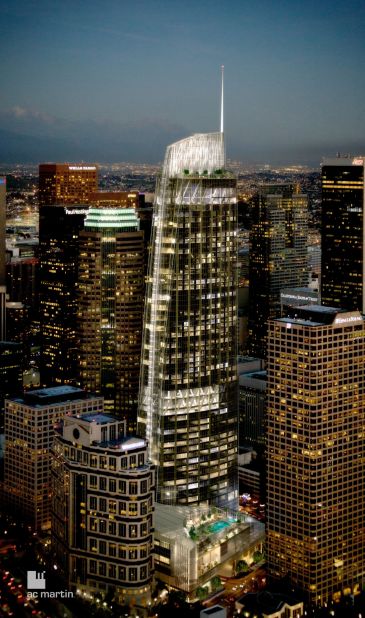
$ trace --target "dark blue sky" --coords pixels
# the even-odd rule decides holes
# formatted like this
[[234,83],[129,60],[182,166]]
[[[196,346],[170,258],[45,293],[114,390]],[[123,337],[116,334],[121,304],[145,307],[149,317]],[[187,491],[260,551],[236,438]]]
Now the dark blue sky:
[[365,2],[354,0],[209,0],[0,0],[0,43],[2,72],[0,102],[0,156],[3,161],[18,157],[23,160],[52,159],[115,161],[160,161],[168,143],[193,132],[217,130],[219,125],[219,99],[220,65],[225,64],[226,99],[225,118],[228,156],[246,161],[273,162],[319,162],[322,155],[343,151],[365,152]]

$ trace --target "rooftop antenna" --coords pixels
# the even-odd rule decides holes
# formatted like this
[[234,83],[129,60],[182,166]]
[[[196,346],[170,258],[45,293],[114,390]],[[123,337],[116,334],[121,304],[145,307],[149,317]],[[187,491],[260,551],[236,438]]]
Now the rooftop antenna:
[[224,129],[224,65],[222,65],[221,68],[221,109],[220,128],[220,132],[223,133]]

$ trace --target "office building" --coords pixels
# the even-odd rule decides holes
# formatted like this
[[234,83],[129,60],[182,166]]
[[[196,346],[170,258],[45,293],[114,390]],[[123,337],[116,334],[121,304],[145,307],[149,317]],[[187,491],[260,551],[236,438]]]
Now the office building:
[[364,442],[365,410],[365,336],[364,321],[359,311],[348,312],[338,309],[319,306],[295,307],[296,317],[286,317],[269,322],[268,384],[268,415],[267,450],[268,461],[267,542],[269,571],[272,577],[287,577],[293,585],[301,589],[312,603],[323,604],[333,595],[343,592],[356,591],[356,587],[363,584],[365,559]]
[[0,434],[4,432],[4,419],[5,399],[21,394],[23,389],[22,370],[22,346],[18,343],[0,341]]
[[32,257],[24,257],[20,258],[12,258],[6,265],[6,274],[7,290],[10,302],[21,302],[35,312],[39,301],[38,297],[39,291],[39,262],[38,258]]
[[310,285],[315,287],[316,290],[319,285],[321,278],[321,244],[317,243],[308,246],[308,263],[310,275]]
[[308,283],[307,226],[307,197],[299,192],[299,188],[288,184],[272,184],[261,186],[254,202],[254,221],[250,235],[250,250],[249,281],[248,350],[251,355],[266,359],[267,349],[267,332],[269,319],[280,316],[280,293],[283,288],[294,287],[305,287]]
[[322,241],[321,292],[321,303],[326,305],[365,312],[365,280],[364,257],[365,248],[364,235],[364,157],[338,157],[324,160],[322,166]]
[[319,304],[319,295],[318,291],[310,288],[289,288],[281,290],[280,297],[281,308],[279,317],[286,317],[288,311],[297,306]]
[[6,269],[5,265],[6,259],[5,232],[6,233],[6,177],[0,177],[0,341],[4,341],[6,338],[6,312],[5,308],[6,298]]
[[22,347],[22,367],[26,368],[30,358],[30,334],[28,330],[29,322],[29,313],[28,308],[24,306],[22,302],[16,302],[6,301],[6,327],[7,337],[9,341],[20,343]]
[[39,164],[39,205],[42,206],[58,204],[74,204],[89,203],[89,198],[91,193],[97,191],[98,185],[98,171],[97,166],[93,165],[77,164]]
[[40,290],[39,288],[41,354],[40,361],[41,383],[47,386],[55,384],[72,383],[76,381],[78,375],[77,354],[77,307],[76,288],[78,268],[78,236],[84,225],[84,219],[88,211],[88,205],[54,205],[40,207],[39,222],[40,262]]
[[103,411],[103,398],[88,396],[80,389],[67,385],[53,388],[28,391],[22,397],[5,400],[5,450],[4,473],[4,490],[9,507],[37,530],[50,529],[50,489],[51,448],[54,437],[54,426],[67,414],[97,413]]
[[52,543],[58,565],[69,589],[86,595],[111,594],[122,604],[133,603],[146,606],[150,598],[150,586],[152,575],[153,513],[155,482],[155,469],[147,460],[147,449],[144,439],[125,436],[125,422],[96,411],[90,413],[65,416],[57,431],[53,452],[52,477],[53,481],[52,520]]
[[237,246],[236,179],[226,171],[223,133],[195,134],[168,147],[156,195],[150,265],[147,287],[142,358],[139,422],[140,431],[148,440],[151,460],[158,465],[158,500],[166,503],[192,505],[204,502],[236,506],[237,492],[236,462],[237,456],[237,306],[236,302]]
[[266,392],[267,372],[262,370],[248,373],[244,373],[239,376],[239,447],[250,447],[257,451],[263,452],[265,447],[266,421]]
[[139,192],[135,191],[95,191],[90,194],[89,199],[90,204],[99,208],[111,207],[114,208],[133,208],[138,209],[139,205]]
[[6,286],[5,256],[6,251],[5,244],[6,220],[6,177],[0,177],[0,286]]
[[78,347],[80,364],[79,368],[81,385],[89,391],[104,395],[105,410],[127,419],[129,429],[136,430],[138,395],[141,356],[142,322],[144,303],[144,237],[134,208],[97,208],[91,207],[85,219],[84,228],[79,234],[78,309]]
[[90,204],[99,208],[135,208],[139,221],[139,228],[144,234],[145,253],[144,254],[144,276],[147,277],[148,257],[150,248],[149,245],[151,236],[152,220],[152,208],[145,205],[145,194],[134,191],[98,191],[90,194]]

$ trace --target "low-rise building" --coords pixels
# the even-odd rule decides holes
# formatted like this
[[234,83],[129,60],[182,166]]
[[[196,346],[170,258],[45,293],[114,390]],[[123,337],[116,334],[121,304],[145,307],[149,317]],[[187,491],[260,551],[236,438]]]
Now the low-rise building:
[[215,605],[211,607],[201,610],[200,614],[200,618],[226,618],[227,616],[227,610],[226,608],[219,605]]
[[175,507],[156,503],[156,507],[154,552],[155,564],[155,575],[169,586],[184,591],[190,600],[195,600],[198,587],[208,586],[209,590],[214,590],[214,578],[221,576],[229,577],[235,574],[235,565],[239,560],[244,559],[250,562],[250,556],[257,550],[261,551],[265,538],[264,525],[243,514],[206,506],[199,506],[192,508],[183,506]]
[[257,616],[262,616],[262,618],[302,618],[304,615],[304,606],[303,602],[287,594],[281,593],[272,593],[268,591],[264,591],[256,594],[250,593],[245,595],[235,602],[236,609],[248,618],[257,618]]

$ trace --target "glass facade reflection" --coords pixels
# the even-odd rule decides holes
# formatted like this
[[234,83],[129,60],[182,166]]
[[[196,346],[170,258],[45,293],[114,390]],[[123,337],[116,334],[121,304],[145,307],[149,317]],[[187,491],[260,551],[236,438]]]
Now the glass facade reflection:
[[237,256],[236,233],[236,179],[223,169],[225,160],[223,133],[197,134],[168,147],[156,195],[152,243],[146,301],[139,413],[139,430],[147,437],[152,461],[158,465],[158,500],[166,503],[195,504],[208,501],[220,505],[234,504],[236,496],[237,409],[236,327],[237,323],[236,292]]

